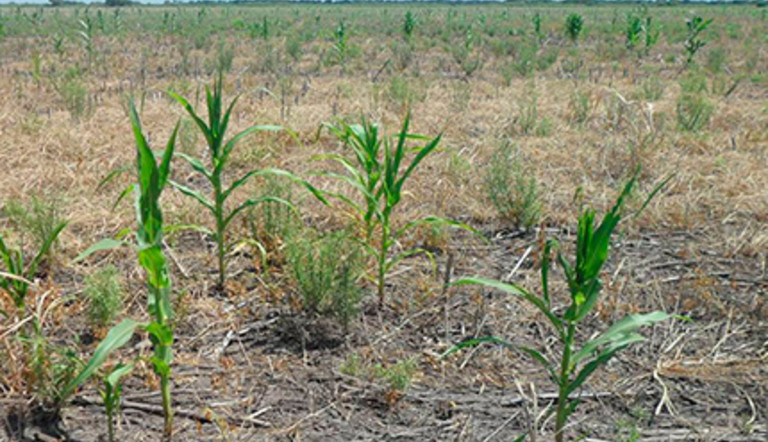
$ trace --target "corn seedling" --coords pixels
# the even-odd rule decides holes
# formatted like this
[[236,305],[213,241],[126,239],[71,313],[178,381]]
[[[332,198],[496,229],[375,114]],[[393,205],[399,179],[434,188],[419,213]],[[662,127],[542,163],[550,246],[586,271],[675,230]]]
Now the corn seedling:
[[79,21],[79,29],[77,33],[78,36],[82,42],[87,54],[89,67],[91,63],[92,63],[95,51],[94,46],[94,35],[95,31],[94,26],[90,17],[86,15],[85,18]]
[[343,66],[347,55],[348,46],[347,45],[347,38],[348,38],[345,25],[343,21],[336,27],[334,35],[335,39],[335,43],[333,47],[336,58],[337,63]]
[[583,29],[584,21],[581,15],[574,13],[567,15],[565,27],[565,32],[568,37],[571,41],[575,43],[577,41],[580,34]]
[[[41,237],[42,242],[32,260],[25,262],[23,250],[9,247],[0,234],[0,258],[5,266],[0,276],[0,287],[11,299],[16,310],[17,319],[21,321],[26,313],[26,304],[30,286],[42,261],[51,249],[61,232],[67,225],[67,221],[60,221],[47,233],[45,237]],[[9,316],[8,312],[0,310],[0,315]]]
[[539,12],[535,13],[532,19],[532,23],[535,36],[540,40],[542,40],[543,36],[541,28],[541,16]]
[[638,46],[641,41],[641,35],[644,30],[644,26],[641,18],[633,14],[628,15],[626,33],[626,39],[625,46],[630,50],[634,50]]
[[694,16],[694,17],[686,21],[687,32],[687,36],[684,42],[684,46],[686,53],[686,64],[689,65],[693,62],[694,55],[707,43],[700,38],[700,34],[710,26],[714,19],[705,20],[699,16]]
[[[111,329],[97,347],[92,357],[81,372],[62,392],[61,400],[67,398],[80,385],[93,375],[106,360],[110,353],[126,344],[138,328],[148,332],[154,348],[154,354],[150,360],[160,383],[164,421],[164,440],[170,440],[173,432],[173,410],[171,400],[171,372],[173,333],[171,326],[172,312],[171,301],[171,283],[166,259],[162,248],[163,218],[159,199],[164,188],[169,180],[171,159],[173,155],[178,126],[174,130],[167,144],[159,166],[142,131],[140,121],[133,103],[130,103],[130,115],[134,134],[136,138],[138,182],[134,187],[136,198],[136,214],[138,226],[135,236],[139,262],[146,272],[148,287],[148,310],[152,322],[142,323],[127,318]],[[106,240],[92,247],[81,256],[122,244],[122,241]]]
[[[548,240],[542,251],[541,275],[542,295],[537,296],[514,284],[480,278],[467,278],[456,281],[454,285],[475,284],[497,289],[519,297],[533,305],[546,317],[562,346],[560,360],[557,365],[536,349],[515,344],[494,336],[468,340],[450,349],[446,355],[463,348],[487,342],[497,344],[514,351],[519,351],[531,357],[542,365],[558,388],[558,397],[555,420],[555,441],[562,442],[565,438],[564,430],[568,420],[578,404],[578,399],[570,398],[598,368],[606,364],[621,350],[644,339],[637,331],[642,327],[670,318],[669,314],[658,311],[646,314],[631,314],[616,322],[598,337],[588,340],[578,349],[576,339],[580,323],[585,320],[597,304],[602,287],[601,272],[608,258],[611,236],[622,217],[624,202],[632,190],[639,170],[634,177],[627,183],[614,206],[603,218],[599,225],[595,225],[595,212],[591,209],[583,210],[578,222],[575,263],[570,262],[559,252],[556,260],[564,272],[570,295],[570,306],[560,314],[560,309],[552,307],[549,288],[550,254],[555,243]],[[641,210],[668,181],[670,177],[652,191]]]
[[122,387],[121,378],[129,373],[133,369],[133,364],[123,365],[125,364],[117,364],[103,379],[103,387],[100,392],[107,417],[108,442],[115,442],[114,420],[119,411],[122,394]]
[[416,24],[416,20],[414,15],[410,10],[406,12],[403,27],[403,32],[406,40],[410,40],[413,34]]
[[[430,139],[424,136],[409,133],[410,113],[405,119],[399,133],[394,138],[381,134],[379,126],[364,119],[361,124],[345,124],[340,127],[329,125],[329,129],[352,150],[352,159],[341,155],[326,155],[319,157],[332,160],[338,163],[346,170],[347,174],[326,173],[327,175],[341,180],[360,194],[362,204],[340,194],[333,194],[349,208],[360,220],[363,227],[365,244],[377,263],[377,289],[380,308],[384,303],[386,274],[405,257],[425,251],[421,249],[407,250],[390,257],[390,251],[399,237],[411,229],[426,224],[443,223],[470,230],[471,228],[463,224],[442,218],[430,217],[408,223],[399,229],[394,227],[391,222],[394,211],[402,197],[404,184],[425,157],[437,147],[441,137]],[[401,170],[408,152],[416,152],[406,169]],[[426,141],[425,145],[413,148],[407,147],[408,141]],[[378,229],[379,237],[378,246],[374,245],[374,235]]]
[[653,25],[653,19],[649,14],[645,19],[644,31],[645,35],[645,47],[644,49],[646,56],[650,50],[659,40],[660,32],[657,26]]
[[206,88],[206,99],[208,114],[208,123],[204,121],[185,98],[175,93],[170,93],[187,111],[202,133],[207,142],[211,161],[210,168],[206,167],[201,160],[180,152],[177,155],[189,163],[194,170],[205,177],[212,187],[212,194],[210,199],[198,191],[172,180],[171,184],[183,193],[195,199],[212,214],[215,220],[214,230],[201,227],[196,228],[214,237],[217,247],[218,271],[218,289],[224,290],[226,280],[227,262],[227,255],[231,247],[226,237],[228,227],[238,214],[251,207],[267,202],[281,203],[292,207],[289,202],[272,196],[253,198],[247,200],[231,210],[227,208],[227,202],[234,192],[248,182],[252,177],[270,175],[287,177],[302,184],[320,199],[323,200],[322,196],[308,183],[283,170],[269,168],[249,171],[225,188],[224,173],[232,152],[238,142],[247,135],[261,131],[278,131],[282,129],[278,126],[260,125],[251,126],[226,141],[226,133],[232,111],[237,101],[236,97],[223,112],[222,79],[221,74],[216,81],[213,90]]
[[8,217],[15,229],[23,234],[21,242],[25,242],[26,234],[30,234],[34,247],[41,249],[51,237],[55,236],[52,244],[44,250],[43,261],[50,263],[58,243],[58,236],[55,232],[60,226],[67,224],[67,220],[61,215],[60,200],[43,198],[33,195],[29,204],[23,204],[19,201],[13,199],[7,203],[4,212]]

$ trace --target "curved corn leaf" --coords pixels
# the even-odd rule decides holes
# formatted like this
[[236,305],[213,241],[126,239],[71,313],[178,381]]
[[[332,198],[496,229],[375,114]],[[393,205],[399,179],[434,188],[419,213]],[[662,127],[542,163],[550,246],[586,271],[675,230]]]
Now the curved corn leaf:
[[460,222],[445,218],[433,216],[429,216],[418,220],[410,222],[398,230],[396,232],[394,236],[399,237],[408,230],[423,225],[445,225],[465,230],[479,236],[483,236],[482,232],[466,224]]
[[203,164],[197,159],[193,157],[182,152],[177,152],[176,155],[187,161],[194,170],[200,173],[204,176],[210,181],[211,179],[211,174]]
[[210,211],[215,214],[216,211],[213,204],[209,201],[199,192],[179,183],[175,181],[170,181],[171,185],[176,188],[183,193],[194,198],[206,208]]
[[599,347],[616,342],[621,341],[641,328],[673,317],[673,315],[660,311],[656,311],[651,313],[629,315],[616,322],[612,325],[600,336],[585,343],[581,350],[573,356],[572,361],[575,364],[594,353]]
[[131,319],[125,319],[110,330],[105,338],[100,342],[91,358],[79,375],[72,380],[62,391],[59,398],[63,400],[70,396],[74,391],[94,374],[103,364],[111,353],[124,345],[129,341],[136,329],[145,325]]
[[517,345],[498,337],[492,336],[487,336],[485,337],[475,338],[469,339],[455,345],[442,354],[440,358],[444,358],[464,348],[475,346],[485,343],[491,343],[499,345],[510,350],[520,351],[530,356],[544,367],[553,380],[557,380],[552,364],[541,353],[534,349],[524,346]]
[[110,250],[128,244],[123,241],[110,238],[106,238],[99,241],[88,248],[84,251],[79,254],[74,260],[74,262],[80,262],[94,253],[101,251]]
[[273,202],[283,204],[285,205],[298,214],[298,212],[294,205],[287,201],[283,199],[276,197],[266,196],[268,197],[253,198],[247,200],[230,212],[228,216],[224,219],[223,226],[228,226],[231,221],[242,211],[247,208],[266,202]]
[[128,172],[132,169],[128,166],[120,166],[110,171],[98,184],[95,191],[98,191],[104,187],[112,181],[124,173]]
[[68,221],[64,221],[55,226],[55,227],[48,235],[45,239],[38,252],[30,263],[25,273],[29,275],[34,275],[40,262],[53,246],[63,229],[68,225]]
[[637,334],[629,334],[618,340],[614,341],[606,348],[602,351],[592,360],[585,365],[578,373],[574,380],[569,383],[566,389],[566,394],[569,395],[581,386],[597,368],[607,363],[610,359],[614,357],[617,352],[625,348],[630,344],[642,341],[646,339]]
[[562,339],[565,335],[562,321],[549,309],[543,300],[529,293],[521,287],[511,283],[505,283],[495,280],[472,277],[468,277],[451,283],[451,285],[467,285],[471,284],[482,285],[489,287],[498,289],[521,297],[535,306],[544,314],[559,333]]
[[209,145],[212,145],[214,141],[211,132],[209,128],[206,124],[197,114],[194,109],[191,105],[185,98],[178,94],[172,91],[169,91],[169,94],[186,109],[188,113],[204,135]]
[[[234,136],[224,145],[222,153],[219,157],[219,161],[215,168],[214,174],[219,173],[227,162],[228,158],[235,146],[242,138],[255,132],[270,131],[274,132],[281,131],[283,128],[279,126],[267,125],[254,125],[240,132]],[[234,106],[234,100],[232,104]],[[223,134],[222,130],[221,134]]]
[[393,267],[405,258],[419,254],[425,254],[430,261],[431,266],[435,272],[437,264],[433,253],[423,248],[414,248],[399,253],[387,260],[385,267],[385,272],[389,272],[391,269]]
[[196,231],[204,234],[209,236],[213,236],[214,232],[207,228],[203,226],[191,224],[175,224],[164,226],[163,231],[165,235],[171,235],[177,232],[186,231]]
[[109,374],[105,377],[104,381],[108,386],[114,390],[119,384],[121,378],[129,373],[133,369],[134,365],[133,363],[125,364],[120,363],[111,370]]

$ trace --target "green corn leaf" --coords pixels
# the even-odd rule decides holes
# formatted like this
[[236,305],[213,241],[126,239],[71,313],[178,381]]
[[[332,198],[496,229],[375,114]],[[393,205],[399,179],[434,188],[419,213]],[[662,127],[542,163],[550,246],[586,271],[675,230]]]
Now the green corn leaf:
[[547,240],[542,251],[541,272],[542,292],[542,296],[545,306],[549,309],[551,309],[548,282],[549,269],[550,265],[552,247],[557,243],[552,240]]
[[465,230],[479,236],[483,236],[482,232],[466,224],[445,218],[433,216],[430,216],[414,221],[408,223],[397,231],[394,236],[399,237],[407,231],[422,225],[445,225]]
[[582,385],[596,369],[605,364],[616,355],[617,352],[625,348],[633,343],[644,341],[646,339],[637,334],[631,334],[613,342],[603,350],[592,360],[585,365],[578,373],[574,380],[569,383],[566,391],[566,395],[570,395]]
[[248,128],[232,137],[226,144],[223,149],[221,156],[221,160],[218,166],[219,168],[223,168],[231,152],[235,146],[242,138],[255,132],[268,131],[276,132],[282,130],[283,128],[279,126],[267,125],[256,125]]
[[100,190],[119,176],[131,170],[130,166],[121,166],[110,171],[98,184],[96,188],[96,192]]
[[110,329],[105,338],[100,342],[91,358],[79,375],[70,382],[62,391],[60,397],[62,400],[68,397],[81,385],[93,375],[103,364],[111,353],[124,345],[129,341],[136,329],[143,326],[142,323],[129,319],[124,319],[121,323]]
[[[625,199],[629,196],[636,181],[637,175],[637,171],[625,186],[612,209],[604,217],[596,231],[585,242],[584,271],[585,277],[590,278],[597,277],[600,270],[607,259],[608,251],[611,236],[621,218],[621,213]],[[589,218],[589,228],[592,229],[592,220]]]
[[385,272],[389,272],[391,268],[398,264],[399,262],[408,257],[413,256],[420,254],[426,255],[432,265],[433,270],[435,270],[437,265],[433,253],[425,249],[421,248],[415,248],[400,252],[391,258],[387,260],[385,267]]
[[38,252],[30,263],[26,272],[27,274],[32,275],[36,273],[38,265],[48,252],[56,241],[63,229],[68,225],[68,221],[63,221],[54,228],[45,239]]
[[232,192],[246,183],[252,176],[267,176],[265,175],[284,177],[305,187],[321,201],[327,203],[318,190],[311,186],[308,182],[285,170],[274,168],[267,168],[263,169],[255,170],[250,171],[236,181],[227,189],[222,194],[222,199],[226,200]]
[[185,231],[196,231],[212,237],[215,233],[209,229],[203,226],[192,224],[174,224],[170,225],[166,225],[162,228],[165,235],[171,235],[178,232]]
[[120,193],[118,197],[113,204],[111,208],[114,211],[123,199],[130,194],[135,191],[135,184],[130,184]]
[[170,171],[170,163],[174,153],[175,142],[180,126],[180,122],[177,123],[170,137],[163,154],[161,162],[158,169],[159,176],[158,181],[158,186],[161,192],[167,182]]
[[551,363],[539,352],[529,347],[517,345],[498,337],[492,336],[485,336],[487,337],[474,338],[466,340],[452,347],[442,354],[440,358],[444,358],[464,348],[476,346],[485,343],[491,343],[496,344],[513,351],[520,351],[530,356],[539,363],[546,369],[553,380],[557,380],[554,369]]
[[214,142],[211,131],[204,121],[198,116],[189,102],[185,98],[174,92],[170,90],[169,94],[186,109],[188,113],[204,135],[208,144],[212,145]]
[[162,191],[160,176],[154,154],[150,148],[142,131],[140,120],[132,102],[130,108],[131,119],[137,147],[137,165],[139,188],[136,207],[137,217],[140,221],[137,236],[141,242],[151,244],[159,242],[162,228],[162,215],[158,205],[159,196]]
[[582,291],[577,292],[577,295],[583,296],[580,302],[574,302],[572,306],[573,310],[569,309],[569,311],[566,318],[575,323],[584,319],[595,306],[602,288],[601,280],[596,278],[589,281],[582,286]]
[[573,363],[576,364],[586,357],[592,354],[600,347],[610,343],[618,341],[635,332],[642,327],[654,324],[661,321],[666,320],[674,316],[661,311],[656,311],[651,313],[629,315],[616,322],[611,326],[600,336],[587,342],[582,348],[572,359]]
[[104,380],[107,385],[114,390],[116,389],[120,382],[121,378],[129,373],[133,369],[134,365],[133,363],[125,364],[120,363],[110,371],[110,373],[106,376]]
[[286,206],[297,214],[298,212],[293,204],[283,199],[276,197],[266,196],[268,197],[253,198],[247,200],[234,209],[225,219],[223,224],[225,227],[241,212],[247,208],[251,207],[267,202],[272,202],[282,204]]
[[564,336],[564,330],[562,322],[546,305],[543,300],[529,293],[525,290],[517,285],[489,279],[472,277],[460,279],[454,282],[450,285],[482,285],[500,290],[521,297],[529,302],[539,309],[544,314],[559,333],[562,339]]
[[169,346],[173,344],[173,333],[169,326],[161,324],[157,322],[153,322],[147,325],[146,325],[145,329],[150,335],[153,344],[163,346]]
[[189,163],[194,170],[200,173],[204,176],[210,181],[212,176],[205,166],[197,159],[193,157],[182,152],[177,152],[176,155],[180,157]]
[[85,259],[94,253],[101,251],[110,250],[121,246],[126,245],[126,242],[110,238],[106,238],[99,241],[88,248],[84,251],[79,254],[74,260],[74,262],[79,262]]
[[194,198],[195,199],[206,208],[215,214],[216,210],[213,204],[204,197],[201,193],[177,182],[172,180],[170,183],[172,186],[176,188],[183,193]]
[[411,175],[414,170],[425,157],[437,147],[441,139],[441,135],[439,135],[434,139],[427,145],[421,149],[408,167],[404,173],[399,179],[396,184],[396,193],[399,194],[401,190],[406,179]]

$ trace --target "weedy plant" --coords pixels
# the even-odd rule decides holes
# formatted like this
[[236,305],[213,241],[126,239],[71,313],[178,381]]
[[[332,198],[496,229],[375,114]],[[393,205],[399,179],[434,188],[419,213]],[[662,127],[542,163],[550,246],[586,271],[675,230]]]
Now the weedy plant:
[[505,220],[512,221],[518,227],[530,228],[538,222],[541,212],[541,207],[539,199],[537,184],[535,177],[527,174],[511,144],[506,140],[496,151],[491,160],[484,178],[484,187],[489,200],[501,217]]
[[578,39],[583,29],[584,21],[581,15],[576,13],[572,13],[567,16],[565,26],[565,32],[568,37],[571,41],[575,43]]
[[320,314],[332,316],[338,319],[346,331],[350,322],[358,314],[358,306],[362,293],[357,283],[364,271],[362,250],[359,244],[354,241],[344,232],[338,232],[312,239],[310,234],[295,235],[287,246],[287,260],[302,297],[302,309],[311,314]]
[[[136,236],[139,263],[146,271],[148,288],[148,311],[152,320],[147,324],[127,318],[111,329],[97,347],[92,357],[77,377],[70,382],[61,394],[62,401],[68,397],[100,368],[110,354],[127,343],[138,328],[148,332],[154,348],[154,355],[149,359],[159,380],[164,418],[164,440],[170,440],[173,432],[173,410],[171,398],[171,372],[173,333],[171,322],[173,315],[171,304],[171,281],[162,243],[163,231],[163,217],[159,199],[170,175],[170,166],[179,125],[177,124],[169,139],[159,165],[142,131],[140,121],[134,105],[130,102],[130,115],[137,148],[137,160],[138,182],[134,189],[136,196],[136,216],[138,224]],[[122,244],[119,240],[106,240],[90,248],[83,255]]]
[[714,108],[711,102],[702,93],[684,93],[677,101],[676,108],[677,122],[680,129],[689,132],[698,132],[708,125]]
[[694,17],[686,21],[687,32],[687,36],[684,42],[684,46],[686,53],[686,64],[689,65],[693,62],[694,55],[707,43],[700,38],[700,34],[709,27],[709,26],[713,21],[713,19],[704,20],[701,16],[695,16]]
[[87,278],[84,293],[89,302],[88,311],[88,316],[92,326],[98,328],[105,327],[113,322],[120,313],[123,307],[123,287],[116,267],[111,265],[99,270]]
[[[343,124],[339,127],[327,125],[329,129],[352,150],[351,158],[339,154],[324,155],[317,157],[335,161],[345,169],[347,174],[326,173],[325,175],[341,180],[360,195],[362,202],[355,201],[341,194],[335,193],[331,194],[344,203],[360,221],[363,227],[364,243],[377,262],[377,273],[376,282],[380,308],[385,302],[385,275],[404,258],[425,251],[421,249],[405,250],[390,257],[390,251],[399,237],[415,227],[426,224],[447,224],[471,230],[469,226],[447,219],[432,217],[410,222],[399,228],[392,225],[393,212],[403,197],[403,186],[421,162],[438,146],[440,136],[432,139],[409,132],[410,118],[409,113],[404,120],[400,132],[393,137],[382,134],[378,125],[363,119],[362,124]],[[407,146],[409,141],[426,141],[424,145],[413,148]],[[405,163],[407,154],[412,152],[416,154],[405,169],[401,170]],[[374,241],[374,236],[378,233],[378,246]]]
[[[617,353],[630,345],[645,340],[637,331],[641,328],[668,319],[671,315],[658,311],[646,314],[631,314],[616,322],[600,335],[587,341],[578,347],[576,338],[580,325],[594,309],[599,299],[602,287],[601,272],[608,258],[611,236],[624,214],[624,203],[635,184],[639,169],[625,186],[613,208],[605,215],[600,223],[596,225],[595,210],[585,209],[579,217],[577,233],[575,262],[571,262],[559,252],[556,259],[564,273],[570,295],[570,304],[565,311],[553,307],[549,289],[550,255],[556,245],[555,241],[547,241],[542,251],[541,274],[542,293],[540,297],[515,284],[480,278],[467,278],[456,281],[453,285],[475,284],[497,289],[519,297],[533,305],[546,317],[562,347],[559,361],[553,363],[541,352],[533,348],[516,344],[494,336],[468,340],[450,349],[446,355],[466,347],[488,342],[528,355],[541,364],[558,388],[558,398],[555,413],[555,441],[562,442],[565,438],[564,429],[570,416],[578,406],[578,399],[571,397],[598,368],[608,363]],[[666,183],[670,177],[652,191],[640,211]],[[525,435],[517,440],[524,440]]]
[[191,167],[208,181],[212,189],[212,194],[210,200],[198,191],[174,181],[170,183],[185,194],[195,199],[212,214],[215,220],[215,225],[213,230],[200,226],[195,227],[212,236],[216,242],[218,266],[218,289],[224,291],[227,271],[227,256],[231,246],[227,238],[227,228],[240,213],[249,208],[265,202],[273,202],[291,205],[287,201],[270,196],[249,199],[229,210],[226,203],[236,190],[242,187],[252,178],[256,176],[274,175],[283,176],[301,183],[321,200],[322,196],[310,185],[304,181],[285,171],[272,168],[248,171],[228,186],[224,182],[224,173],[236,144],[247,135],[261,131],[278,131],[283,129],[279,126],[259,125],[251,126],[227,140],[226,133],[232,111],[237,101],[236,97],[224,111],[223,107],[222,76],[219,75],[212,90],[206,87],[206,99],[208,114],[208,123],[204,121],[186,99],[175,93],[170,93],[187,111],[200,130],[207,142],[210,158],[210,167],[206,167],[202,160],[180,152],[176,154],[189,163]]

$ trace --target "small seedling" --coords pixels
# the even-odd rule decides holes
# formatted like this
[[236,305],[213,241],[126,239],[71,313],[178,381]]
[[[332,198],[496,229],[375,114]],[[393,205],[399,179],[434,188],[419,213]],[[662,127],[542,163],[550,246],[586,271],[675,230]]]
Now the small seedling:
[[583,29],[584,21],[581,15],[574,13],[568,15],[566,19],[565,30],[566,34],[571,41],[575,43],[578,39]]
[[709,26],[713,21],[713,19],[704,20],[701,16],[695,16],[694,17],[686,21],[687,32],[687,36],[684,42],[684,46],[686,53],[686,64],[690,65],[693,61],[695,54],[707,43],[700,38],[700,34],[709,27]]
[[103,379],[103,387],[100,392],[105,408],[107,419],[108,441],[115,442],[114,420],[119,411],[122,396],[122,387],[121,378],[130,372],[133,368],[133,364],[124,365],[118,363]]

